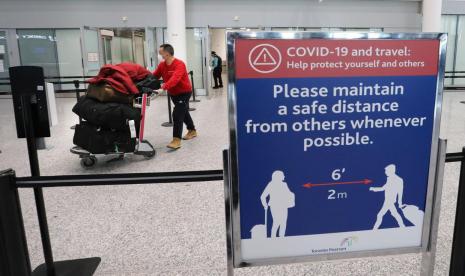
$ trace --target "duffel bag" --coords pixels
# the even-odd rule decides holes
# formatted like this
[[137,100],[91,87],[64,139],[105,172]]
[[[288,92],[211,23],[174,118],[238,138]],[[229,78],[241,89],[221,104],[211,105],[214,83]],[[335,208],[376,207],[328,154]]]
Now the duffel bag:
[[94,154],[104,154],[118,152],[131,152],[135,151],[136,139],[131,137],[129,128],[125,131],[110,130],[95,126],[92,125],[87,122],[82,122],[76,126],[73,141],[74,144]]
[[87,91],[87,95],[91,98],[93,98],[101,102],[113,102],[127,104],[132,104],[134,98],[134,94],[124,94],[119,92],[115,90],[108,84],[104,83],[98,84],[89,84]]
[[128,120],[134,120],[137,128],[140,122],[141,116],[140,109],[131,106],[127,104],[115,103],[110,102],[106,103],[100,102],[92,98],[85,96],[81,96],[73,108],[73,112],[93,125],[100,126],[107,129],[126,130],[128,129]]

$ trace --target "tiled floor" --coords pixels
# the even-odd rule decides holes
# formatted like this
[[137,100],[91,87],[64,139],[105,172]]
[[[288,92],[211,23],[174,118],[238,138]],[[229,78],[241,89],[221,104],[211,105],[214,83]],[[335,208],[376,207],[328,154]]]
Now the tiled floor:
[[[103,259],[96,275],[226,275],[226,261],[223,189],[222,182],[206,182],[124,186],[49,188],[44,191],[53,248],[56,260],[99,256]],[[171,152],[164,147],[171,137],[171,128],[162,127],[161,123],[168,119],[165,97],[160,97],[152,104],[148,113],[146,138],[157,148],[158,155],[149,161],[137,156],[128,156],[124,161],[106,164],[103,159],[93,170],[86,170],[80,167],[78,157],[70,153],[73,132],[70,128],[78,119],[70,110],[74,102],[72,98],[58,99],[60,124],[52,128],[52,137],[46,140],[48,148],[39,153],[42,175],[168,171],[218,169],[222,168],[221,151],[227,144],[227,109],[225,91],[219,90],[209,97],[201,97],[201,102],[192,104],[197,109],[192,114],[200,134],[198,138],[184,143],[179,151]],[[419,275],[420,256],[416,254],[396,256],[241,269],[236,270],[236,275]],[[458,175],[458,164],[446,164],[435,275],[447,275],[455,210]],[[29,174],[25,140],[16,138],[11,99],[0,99],[0,153],[0,169],[13,168],[21,176]],[[465,105],[460,103],[465,97],[464,92],[446,92],[444,98],[441,136],[448,139],[448,152],[459,151],[465,144]],[[20,192],[32,264],[36,267],[43,259],[32,191],[28,189]]]

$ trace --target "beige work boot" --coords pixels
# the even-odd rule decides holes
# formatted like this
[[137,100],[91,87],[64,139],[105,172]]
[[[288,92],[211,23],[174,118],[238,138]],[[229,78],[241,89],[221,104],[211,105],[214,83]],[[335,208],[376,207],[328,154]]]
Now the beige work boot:
[[167,146],[168,148],[173,149],[175,150],[180,148],[181,146],[181,139],[176,137],[173,137],[173,139]]
[[197,137],[197,133],[196,130],[188,130],[187,134],[182,138],[185,140],[189,140],[194,138]]

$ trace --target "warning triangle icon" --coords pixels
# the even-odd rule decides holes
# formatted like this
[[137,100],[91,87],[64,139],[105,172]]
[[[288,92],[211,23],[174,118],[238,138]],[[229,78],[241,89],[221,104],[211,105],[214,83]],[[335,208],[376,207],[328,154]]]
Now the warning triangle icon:
[[267,48],[262,48],[262,49],[257,56],[253,62],[253,65],[257,66],[262,65],[276,65],[277,63],[274,57],[272,56]]

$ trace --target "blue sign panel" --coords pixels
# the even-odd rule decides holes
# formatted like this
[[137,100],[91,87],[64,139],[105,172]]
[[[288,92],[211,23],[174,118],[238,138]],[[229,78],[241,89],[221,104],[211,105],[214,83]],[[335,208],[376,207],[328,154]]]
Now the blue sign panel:
[[235,101],[235,140],[238,183],[235,183],[239,198],[240,260],[250,261],[269,258],[290,257],[421,246],[427,195],[430,181],[430,171],[437,112],[440,39],[385,40],[367,39],[238,39],[234,40],[235,83],[232,91]]

